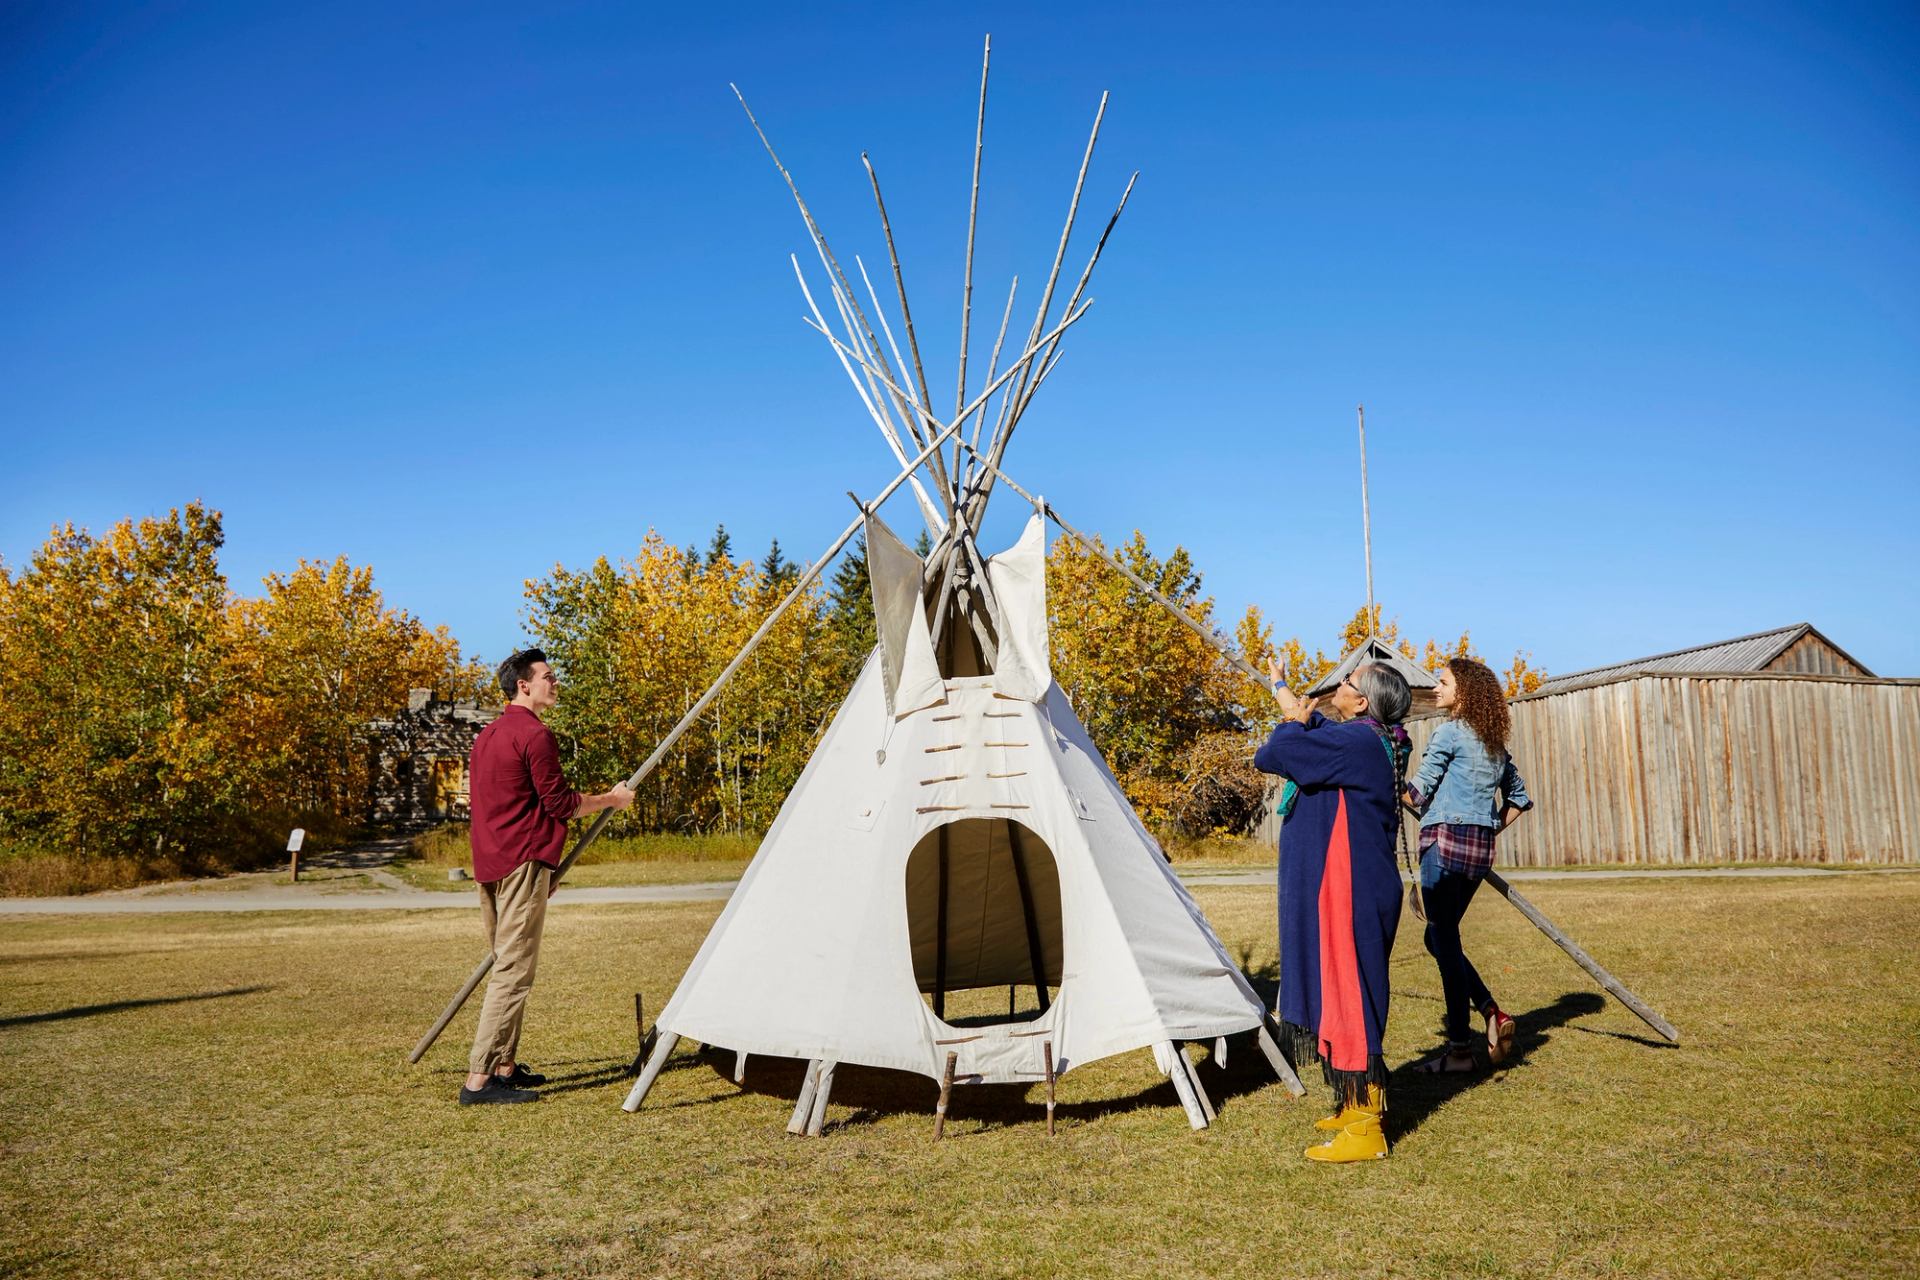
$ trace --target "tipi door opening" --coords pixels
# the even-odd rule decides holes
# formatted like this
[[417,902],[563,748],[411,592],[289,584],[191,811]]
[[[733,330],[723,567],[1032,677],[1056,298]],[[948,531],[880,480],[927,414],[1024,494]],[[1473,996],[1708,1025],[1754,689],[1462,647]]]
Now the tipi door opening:
[[[1052,851],[1038,834],[1015,820],[996,818],[963,818],[937,826],[919,840],[906,861],[905,899],[915,980],[938,1018],[950,1024],[973,1026],[1032,1021],[1046,1013],[1058,993],[1064,954],[1059,875]],[[1007,1010],[1000,1011],[998,989],[1007,988]]]

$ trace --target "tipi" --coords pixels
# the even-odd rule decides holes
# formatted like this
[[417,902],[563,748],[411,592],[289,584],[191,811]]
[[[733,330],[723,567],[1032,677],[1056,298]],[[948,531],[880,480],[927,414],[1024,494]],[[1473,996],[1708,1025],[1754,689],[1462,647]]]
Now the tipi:
[[[964,326],[957,412],[944,423],[931,412],[910,312],[887,230],[910,367],[869,283],[877,333],[803,202],[799,203],[843,325],[837,339],[815,306],[815,327],[825,334],[913,485],[934,542],[924,561],[862,503],[878,644],[659,1020],[659,1038],[624,1106],[638,1109],[679,1038],[811,1064],[789,1129],[819,1133],[836,1065],[894,1068],[952,1082],[1037,1082],[1106,1056],[1146,1047],[1171,1079],[1194,1128],[1205,1127],[1213,1110],[1180,1043],[1250,1031],[1292,1092],[1302,1090],[1269,1032],[1267,1012],[1138,818],[1050,673],[1042,502],[1015,546],[987,559],[975,541],[1009,436],[1057,357],[1061,331],[1086,310],[1081,298],[1101,249],[1096,247],[1057,327],[1047,330],[1052,297],[1073,225],[1073,209],[1025,349],[999,376],[997,342],[986,389],[968,402]],[[1019,1015],[947,1019],[951,992],[1031,987],[1031,1009]],[[1003,395],[988,444],[978,442],[991,393]],[[1100,123],[1097,118],[1073,197],[1076,207]],[[976,411],[971,442],[956,439]]]

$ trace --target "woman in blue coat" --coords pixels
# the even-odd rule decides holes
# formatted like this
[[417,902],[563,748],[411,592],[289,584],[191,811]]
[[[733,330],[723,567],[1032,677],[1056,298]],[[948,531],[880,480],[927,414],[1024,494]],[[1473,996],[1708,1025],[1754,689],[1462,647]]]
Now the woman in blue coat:
[[1382,1048],[1389,1001],[1388,965],[1400,912],[1401,882],[1395,859],[1400,793],[1410,746],[1401,722],[1412,703],[1406,679],[1384,664],[1365,664],[1340,683],[1330,699],[1339,721],[1319,715],[1313,702],[1301,702],[1276,678],[1275,692],[1285,718],[1254,757],[1257,769],[1289,779],[1292,802],[1282,827],[1279,858],[1280,1016],[1297,1060],[1320,1060],[1336,1096],[1337,1112],[1319,1123],[1334,1137],[1304,1152],[1310,1160],[1336,1162],[1384,1158],[1388,1149],[1382,1125],[1386,1071]]

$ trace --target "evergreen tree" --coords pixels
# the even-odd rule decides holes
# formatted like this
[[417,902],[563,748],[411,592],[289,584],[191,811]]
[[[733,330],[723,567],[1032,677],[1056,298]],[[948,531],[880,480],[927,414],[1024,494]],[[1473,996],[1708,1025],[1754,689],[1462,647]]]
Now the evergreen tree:
[[829,594],[829,623],[840,658],[841,672],[848,685],[876,643],[877,634],[873,610],[865,539],[863,534],[853,548],[845,554],[834,574]]
[[922,529],[914,545],[914,551],[924,561],[932,549],[931,539],[927,531]]
[[705,559],[705,567],[712,568],[731,558],[732,543],[723,523],[716,525],[716,530],[710,542]]
[[776,536],[772,541],[769,551],[759,566],[762,577],[770,587],[787,588],[799,575],[801,567],[786,559]]

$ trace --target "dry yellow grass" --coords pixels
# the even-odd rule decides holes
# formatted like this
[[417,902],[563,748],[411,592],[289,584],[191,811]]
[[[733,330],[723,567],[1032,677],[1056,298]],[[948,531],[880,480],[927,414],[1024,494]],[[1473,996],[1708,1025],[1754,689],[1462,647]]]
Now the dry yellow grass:
[[[1222,1112],[1215,1129],[1193,1134],[1144,1052],[1089,1066],[1063,1078],[1060,1136],[1047,1140],[1036,1090],[959,1090],[947,1143],[931,1144],[931,1081],[843,1069],[822,1141],[785,1136],[799,1065],[756,1059],[743,1090],[729,1081],[732,1057],[677,1057],[640,1114],[621,1114],[635,988],[661,1003],[719,908],[715,903],[566,908],[554,914],[524,1051],[559,1080],[539,1106],[483,1110],[454,1106],[470,1012],[419,1068],[404,1054],[476,957],[476,921],[452,912],[8,919],[0,929],[0,1022],[8,1052],[0,1083],[0,1274],[36,1276],[760,1276],[817,1275],[1602,1276],[1913,1275],[1920,1267],[1914,1150],[1920,1118],[1909,1079],[1920,1009],[1910,972],[1920,935],[1920,875],[1733,881],[1583,881],[1529,884],[1528,893],[1683,1030],[1683,1047],[1663,1048],[1506,906],[1485,894],[1468,916],[1469,947],[1522,1028],[1518,1063],[1495,1077],[1394,1081],[1389,1162],[1321,1169],[1299,1158],[1325,1091],[1291,1104],[1245,1045],[1202,1073]],[[1402,928],[1389,1056],[1404,1062],[1433,1043],[1439,984],[1414,932]],[[1197,895],[1229,945],[1264,980],[1274,961],[1270,893],[1219,887]]]
[[169,862],[143,863],[124,857],[89,857],[31,849],[0,848],[0,897],[21,896],[55,896],[118,889],[185,874],[178,864]]

